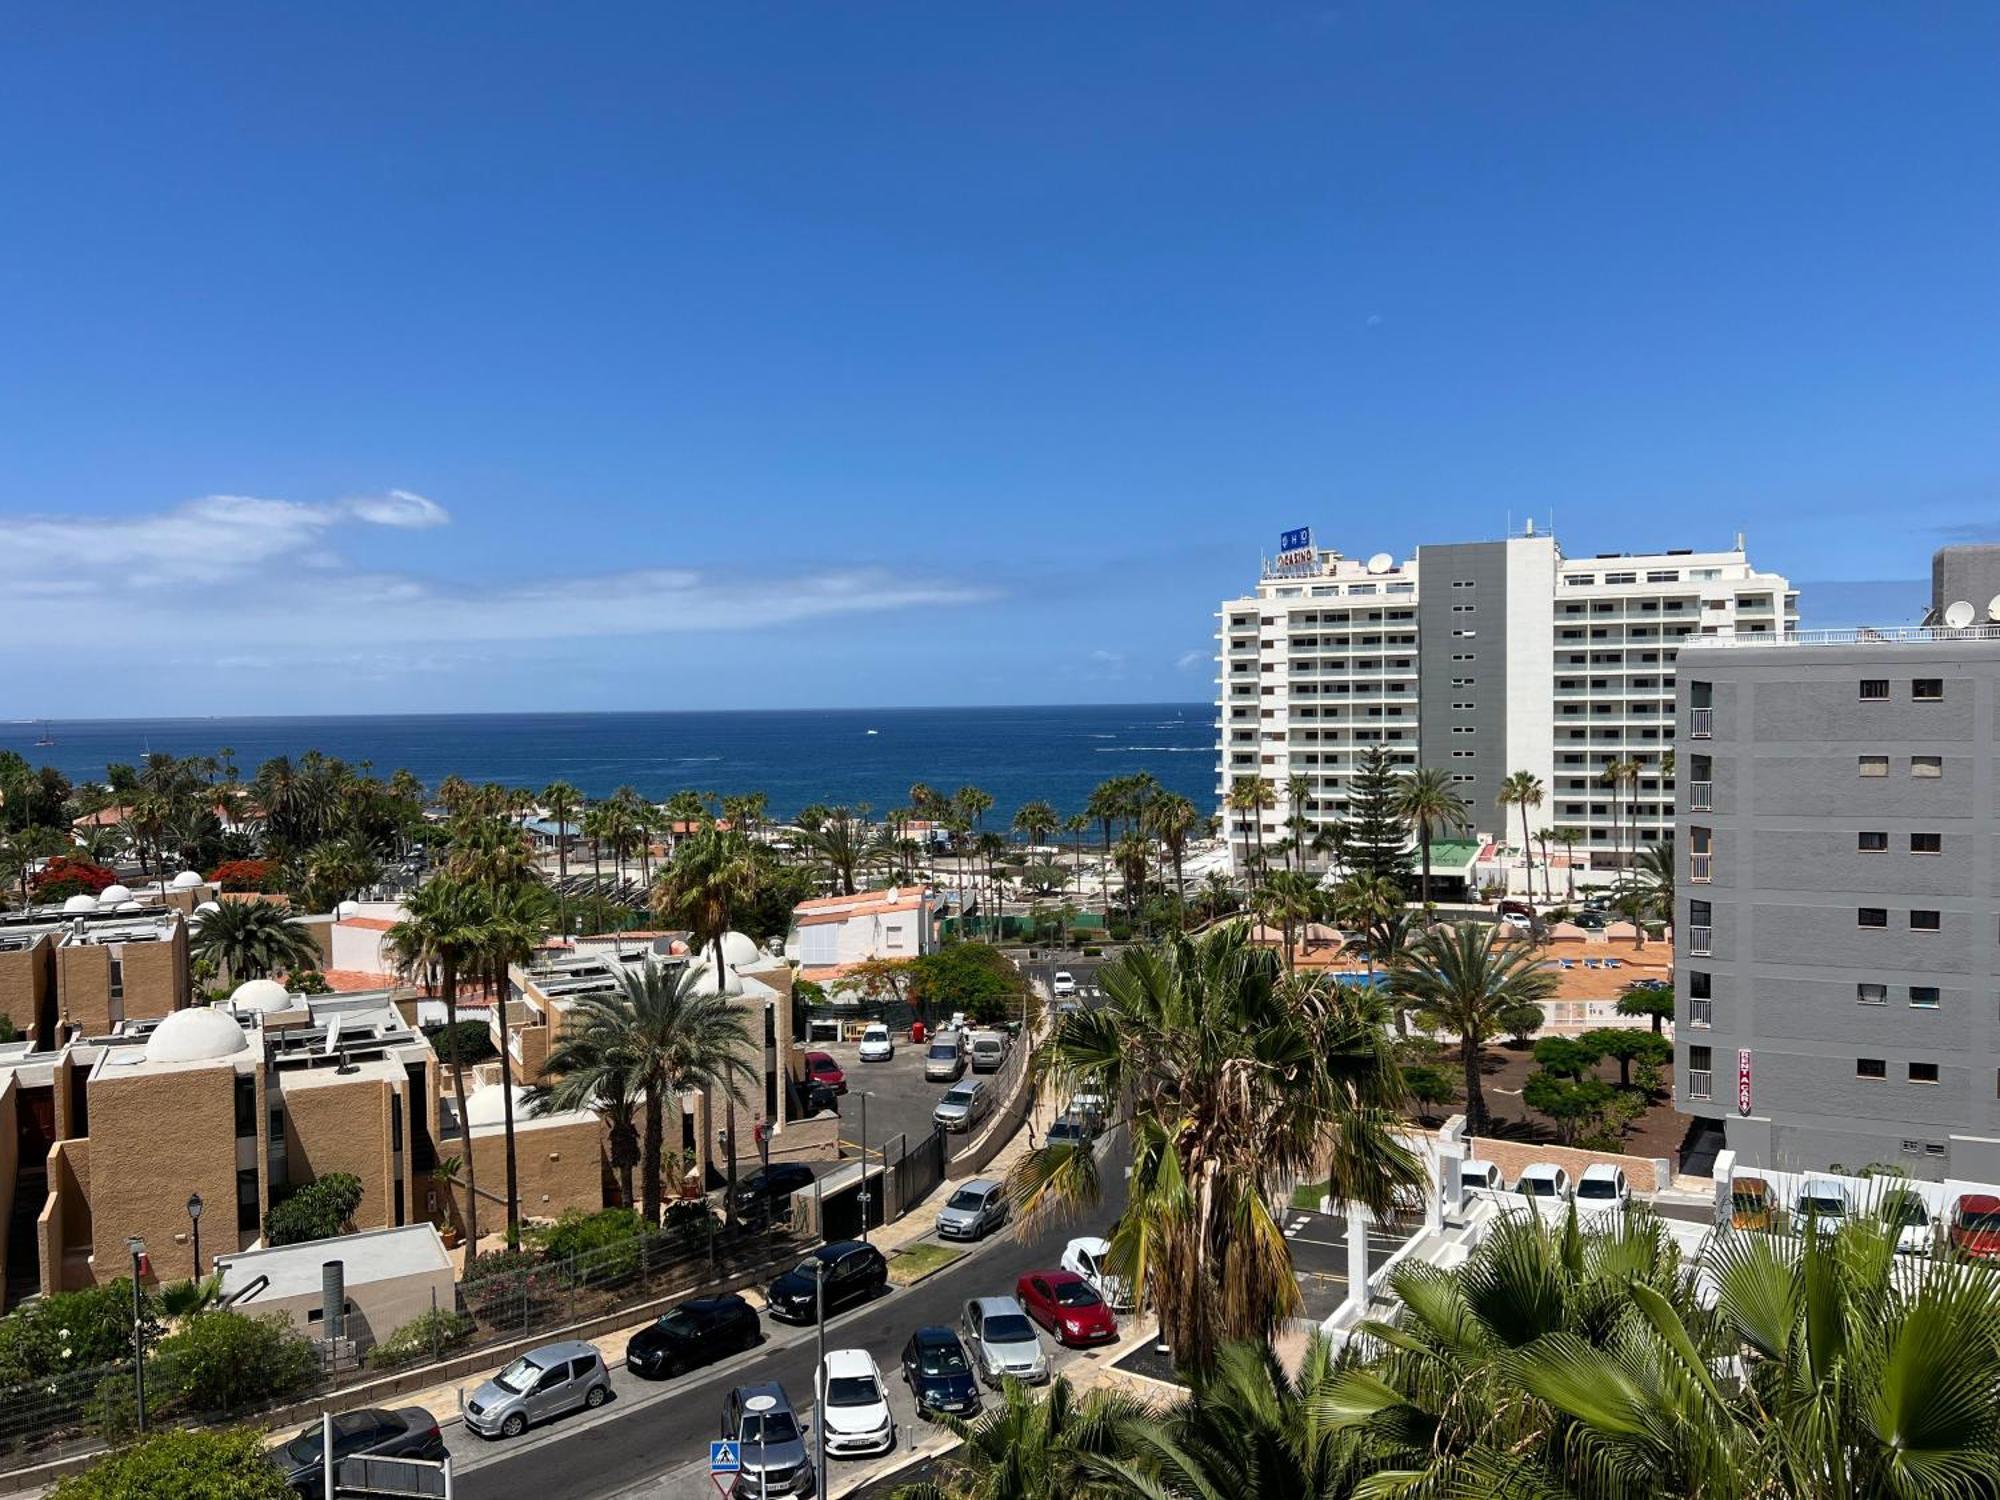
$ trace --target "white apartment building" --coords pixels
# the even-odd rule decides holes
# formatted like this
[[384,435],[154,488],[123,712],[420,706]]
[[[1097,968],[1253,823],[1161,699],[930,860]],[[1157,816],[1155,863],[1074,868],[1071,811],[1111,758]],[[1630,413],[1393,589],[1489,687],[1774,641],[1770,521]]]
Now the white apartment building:
[[[1674,662],[1681,639],[1692,635],[1793,633],[1797,625],[1797,595],[1782,576],[1753,569],[1739,540],[1734,549],[1564,558],[1555,538],[1530,530],[1500,541],[1421,546],[1401,564],[1386,552],[1359,561],[1312,545],[1309,533],[1287,534],[1288,548],[1264,564],[1255,592],[1223,603],[1218,615],[1218,800],[1236,859],[1257,837],[1248,813],[1229,811],[1225,798],[1238,779],[1260,775],[1271,784],[1277,805],[1261,814],[1266,847],[1289,836],[1291,778],[1305,777],[1304,815],[1311,830],[1340,818],[1357,754],[1380,745],[1402,766],[1446,769],[1470,807],[1475,828],[1518,840],[1519,813],[1503,816],[1495,802],[1505,776],[1524,769],[1541,779],[1546,798],[1530,829],[1576,829],[1590,869],[1614,869],[1631,851],[1670,836],[1673,814]],[[1605,772],[1621,762],[1637,769],[1615,789]]]
[[874,959],[913,959],[932,952],[936,945],[936,899],[929,889],[912,886],[809,899],[794,907],[791,932],[785,947],[785,956],[800,963],[800,977],[826,984],[839,979],[855,964]]

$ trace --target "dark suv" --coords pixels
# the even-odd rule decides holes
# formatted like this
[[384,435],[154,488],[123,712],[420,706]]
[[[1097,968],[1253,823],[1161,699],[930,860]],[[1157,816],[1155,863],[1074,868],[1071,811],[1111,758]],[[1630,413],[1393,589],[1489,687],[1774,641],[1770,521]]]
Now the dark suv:
[[759,1221],[789,1218],[789,1200],[795,1191],[811,1187],[815,1179],[813,1168],[802,1163],[778,1163],[754,1170],[738,1183],[733,1208],[736,1217]]
[[824,1281],[823,1306],[827,1316],[880,1294],[887,1286],[887,1261],[880,1251],[863,1242],[851,1240],[827,1244],[812,1252],[793,1269],[774,1279],[766,1295],[772,1317],[809,1324],[816,1321],[820,1281]]
[[[369,1408],[338,1414],[333,1418],[333,1453],[336,1461],[363,1454],[443,1460],[447,1452],[436,1420],[422,1406],[393,1410]],[[322,1425],[317,1420],[273,1453],[292,1488],[301,1495],[319,1496],[323,1488]]]
[[755,1347],[763,1335],[755,1312],[741,1296],[730,1294],[692,1299],[677,1306],[629,1339],[627,1350],[627,1369],[646,1378],[668,1378]]

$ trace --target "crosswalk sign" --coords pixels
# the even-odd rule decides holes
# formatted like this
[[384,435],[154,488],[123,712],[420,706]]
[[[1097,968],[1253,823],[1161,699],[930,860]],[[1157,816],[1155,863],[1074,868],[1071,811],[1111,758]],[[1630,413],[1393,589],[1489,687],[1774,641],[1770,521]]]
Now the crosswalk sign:
[[710,1475],[736,1474],[741,1470],[740,1450],[736,1443],[728,1440],[718,1440],[710,1442]]

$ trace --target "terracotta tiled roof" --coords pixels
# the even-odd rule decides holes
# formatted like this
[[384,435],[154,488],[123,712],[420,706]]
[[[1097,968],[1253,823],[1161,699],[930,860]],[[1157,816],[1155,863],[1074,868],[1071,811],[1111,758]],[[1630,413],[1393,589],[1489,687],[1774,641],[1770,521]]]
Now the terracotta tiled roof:
[[389,919],[372,917],[353,917],[340,919],[340,925],[365,930],[385,932],[393,929],[397,924]]

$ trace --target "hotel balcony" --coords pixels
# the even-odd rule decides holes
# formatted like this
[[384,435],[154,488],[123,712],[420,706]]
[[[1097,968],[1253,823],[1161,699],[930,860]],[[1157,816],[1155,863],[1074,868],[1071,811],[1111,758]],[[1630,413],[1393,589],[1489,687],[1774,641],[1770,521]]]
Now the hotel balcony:
[[1704,957],[1712,956],[1712,927],[1707,925],[1690,925],[1687,935],[1689,956]]
[[1687,1076],[1689,1098],[1707,1100],[1712,1099],[1712,1070],[1700,1070],[1690,1069]]
[[1691,1026],[1705,1029],[1712,1028],[1713,999],[1695,998],[1690,1000],[1690,1013],[1689,1020]]
[[1709,883],[1712,879],[1712,854],[1704,852],[1691,852],[1688,857],[1689,867],[1689,880],[1693,883]]
[[1713,810],[1713,781],[1696,781],[1689,784],[1691,811],[1706,812]]
[[1697,707],[1690,709],[1690,737],[1696,739],[1712,739],[1713,707]]

